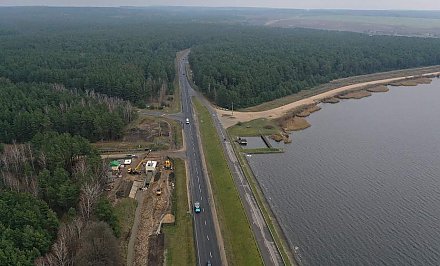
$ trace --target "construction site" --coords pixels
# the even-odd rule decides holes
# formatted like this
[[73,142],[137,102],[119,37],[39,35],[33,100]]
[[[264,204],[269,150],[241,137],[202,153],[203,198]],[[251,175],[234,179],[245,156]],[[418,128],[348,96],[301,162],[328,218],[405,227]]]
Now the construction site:
[[136,212],[132,228],[129,233],[125,237],[128,243],[127,254],[127,265],[158,265],[163,264],[164,258],[164,237],[161,231],[162,224],[174,224],[175,220],[172,210],[171,201],[172,194],[175,184],[173,162],[170,158],[164,156],[159,152],[152,152],[149,150],[142,154],[113,155],[107,159],[109,162],[108,183],[105,188],[107,194],[109,199],[116,204],[119,201],[126,198],[131,198],[136,200],[137,204]]

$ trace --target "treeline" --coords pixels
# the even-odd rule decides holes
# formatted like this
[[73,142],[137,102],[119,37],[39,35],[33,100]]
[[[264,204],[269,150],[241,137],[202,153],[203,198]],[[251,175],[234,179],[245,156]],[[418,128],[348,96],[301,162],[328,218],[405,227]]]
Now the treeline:
[[122,135],[125,125],[134,119],[135,114],[130,103],[122,100],[91,92],[85,92],[77,90],[67,90],[62,85],[39,83],[19,83],[15,84],[5,79],[0,78],[0,143],[11,143],[15,141],[21,143],[29,141],[38,133],[43,133],[49,131],[55,131],[61,133],[68,133],[81,136],[91,141],[119,139]]
[[201,90],[212,100],[220,106],[230,108],[233,101],[236,108],[247,107],[295,93],[338,78],[384,71],[440,64],[440,39],[381,36],[371,36],[363,34],[300,29],[275,29],[243,27],[229,33],[227,37],[213,42],[208,42],[193,48],[189,58],[194,74],[194,80]]
[[215,25],[192,24],[192,18],[185,16],[192,13],[178,14],[160,9],[89,8],[0,8],[0,77],[5,77],[16,83],[21,82],[38,82],[62,84],[70,89],[90,90],[131,101],[141,107],[145,107],[145,103],[156,100],[162,88],[172,93],[175,74],[175,60],[176,52],[188,48],[204,39],[208,39],[216,34]]
[[[111,259],[116,262],[106,265],[117,265],[120,261],[117,242],[114,238],[119,236],[119,223],[114,213],[111,205],[102,193],[103,187],[107,180],[107,170],[100,157],[85,138],[64,133],[47,132],[36,134],[29,143],[21,144],[6,145],[0,157],[0,265],[34,265],[34,260],[37,265],[71,265],[76,262],[85,260],[77,255],[85,252],[95,258],[100,255],[97,250],[87,250],[91,238],[80,232],[90,232],[90,228],[95,228],[94,232],[105,236],[108,241],[104,247],[112,251]],[[59,230],[59,220],[63,220]],[[95,224],[100,221],[106,224]]]

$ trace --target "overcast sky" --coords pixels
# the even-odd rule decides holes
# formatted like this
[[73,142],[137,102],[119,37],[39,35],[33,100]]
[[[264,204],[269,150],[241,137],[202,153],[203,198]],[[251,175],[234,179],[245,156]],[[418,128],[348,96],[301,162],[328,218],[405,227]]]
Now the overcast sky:
[[64,6],[139,6],[160,5],[197,6],[216,6],[239,7],[263,7],[286,8],[306,8],[347,9],[387,9],[426,10],[440,10],[440,0],[271,0],[181,0],[92,0],[0,0],[0,6],[35,5]]

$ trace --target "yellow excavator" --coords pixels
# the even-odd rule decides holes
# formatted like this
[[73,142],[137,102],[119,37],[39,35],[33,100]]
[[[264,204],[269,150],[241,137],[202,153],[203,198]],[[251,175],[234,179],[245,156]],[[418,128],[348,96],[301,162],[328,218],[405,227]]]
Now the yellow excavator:
[[148,161],[147,159],[149,154],[150,154],[151,150],[149,150],[147,154],[146,154],[142,160],[140,160],[136,167],[134,169],[130,168],[128,169],[128,173],[131,174],[135,175],[136,174],[140,174],[141,172],[142,165]]

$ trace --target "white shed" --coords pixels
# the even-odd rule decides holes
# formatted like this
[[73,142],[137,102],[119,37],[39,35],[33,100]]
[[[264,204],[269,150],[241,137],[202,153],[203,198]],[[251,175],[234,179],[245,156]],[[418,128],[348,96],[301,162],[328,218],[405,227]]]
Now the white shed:
[[156,171],[157,161],[147,161],[146,166],[145,164],[145,169],[146,173],[151,172],[155,173],[154,172]]

